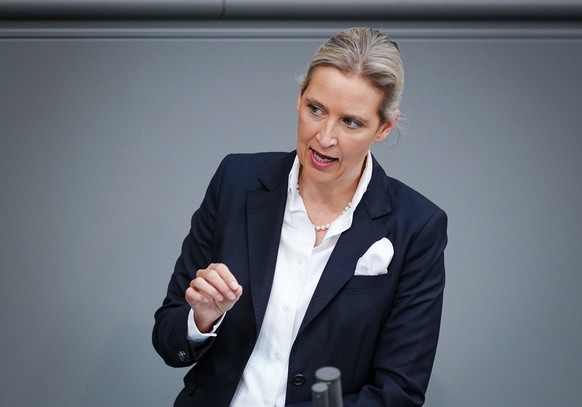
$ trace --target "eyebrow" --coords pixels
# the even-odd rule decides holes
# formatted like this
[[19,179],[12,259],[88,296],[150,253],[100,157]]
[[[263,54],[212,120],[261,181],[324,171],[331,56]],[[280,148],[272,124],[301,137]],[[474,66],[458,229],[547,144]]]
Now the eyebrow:
[[316,104],[321,107],[325,108],[325,106],[320,102],[311,97],[307,97],[306,95],[305,100],[307,104]]

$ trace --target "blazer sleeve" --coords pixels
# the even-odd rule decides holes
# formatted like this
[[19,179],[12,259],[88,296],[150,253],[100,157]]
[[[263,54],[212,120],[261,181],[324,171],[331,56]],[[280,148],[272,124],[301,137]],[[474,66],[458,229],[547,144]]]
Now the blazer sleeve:
[[204,268],[213,262],[214,252],[213,244],[217,205],[224,171],[229,157],[225,157],[211,180],[200,208],[192,215],[190,231],[183,242],[181,252],[169,283],[166,296],[161,307],[155,312],[155,322],[152,335],[152,341],[155,349],[167,364],[174,367],[183,367],[191,365],[200,359],[204,352],[212,345],[214,338],[210,338],[202,343],[194,344],[187,340],[188,329],[187,320],[190,308],[185,299],[185,292],[198,269]]

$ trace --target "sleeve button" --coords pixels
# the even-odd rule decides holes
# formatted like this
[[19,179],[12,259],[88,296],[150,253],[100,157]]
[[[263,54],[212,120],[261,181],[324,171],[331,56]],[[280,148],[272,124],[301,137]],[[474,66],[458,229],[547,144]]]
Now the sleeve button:
[[177,352],[177,356],[178,358],[181,362],[185,362],[187,360],[187,356],[185,351],[181,350]]

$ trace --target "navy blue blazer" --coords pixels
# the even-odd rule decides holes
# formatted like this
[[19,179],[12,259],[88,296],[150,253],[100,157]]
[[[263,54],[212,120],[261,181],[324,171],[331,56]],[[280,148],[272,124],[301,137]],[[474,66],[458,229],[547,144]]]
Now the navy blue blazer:
[[[404,184],[388,176],[374,159],[372,178],[362,200],[355,210],[352,226],[342,234],[322,274],[292,348],[289,359],[286,405],[311,406],[311,388],[316,370],[323,366],[335,366],[341,370],[345,406],[381,406],[402,407],[422,405],[434,359],[439,332],[445,278],[443,253],[447,242],[445,213],[434,204]],[[154,347],[168,365],[178,367],[194,365],[184,379],[185,387],[176,401],[176,406],[219,407],[229,405],[257,339],[263,320],[272,285],[287,194],[288,176],[296,153],[229,154],[223,161],[212,179],[200,208],[193,214],[190,233],[185,239],[162,306],[156,311],[153,338]],[[225,263],[243,287],[243,295],[231,311],[227,312],[216,337],[197,346],[187,340],[187,318],[189,307],[184,298],[185,291],[197,271],[213,262]],[[384,237],[388,238],[395,249],[386,274],[371,276],[354,275],[356,263],[372,244]]]

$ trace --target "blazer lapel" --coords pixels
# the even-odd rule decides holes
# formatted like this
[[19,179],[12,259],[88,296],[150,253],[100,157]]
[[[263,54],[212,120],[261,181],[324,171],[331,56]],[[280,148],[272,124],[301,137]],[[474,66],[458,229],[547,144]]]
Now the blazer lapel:
[[247,192],[247,211],[248,225],[247,232],[249,256],[250,287],[258,333],[262,325],[273,281],[287,196],[288,176],[296,153],[291,153],[282,160],[261,175],[259,179],[264,188]]

